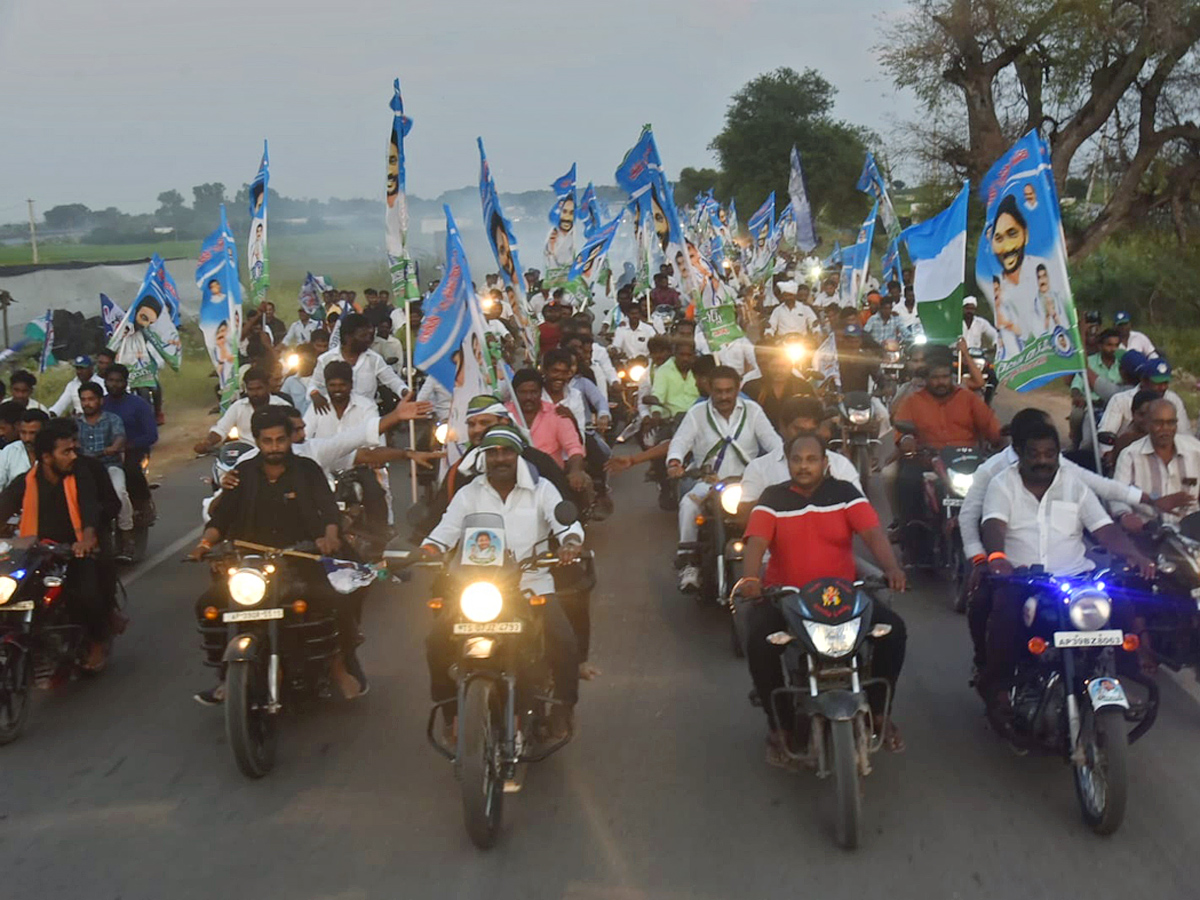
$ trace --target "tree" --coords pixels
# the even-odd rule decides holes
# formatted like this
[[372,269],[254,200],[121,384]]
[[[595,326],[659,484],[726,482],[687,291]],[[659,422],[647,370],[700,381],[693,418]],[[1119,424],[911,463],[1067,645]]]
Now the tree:
[[178,228],[184,225],[189,218],[190,212],[186,207],[184,198],[180,192],[172,189],[159,194],[157,198],[159,206],[154,215],[157,221],[165,225]]
[[808,69],[802,74],[785,67],[756,77],[734,95],[726,113],[724,129],[713,140],[709,148],[715,151],[723,168],[717,191],[724,201],[735,196],[743,223],[774,189],[777,212],[786,204],[791,149],[794,144],[801,153],[811,205],[818,216],[837,225],[858,224],[869,207],[866,196],[855,189],[871,133],[831,117],[836,90],[816,70]]
[[206,183],[192,187],[194,199],[193,206],[195,217],[199,226],[211,229],[216,227],[218,223],[220,205],[226,202],[225,193],[225,186],[221,183]]
[[46,211],[43,217],[46,224],[49,228],[59,230],[73,230],[83,227],[92,216],[91,210],[85,205],[76,203],[56,206]]
[[721,173],[714,169],[685,167],[681,170],[680,175],[675,184],[675,202],[678,207],[694,203],[696,196],[716,187],[721,177]]
[[1200,2],[1184,0],[909,0],[909,12],[886,30],[879,54],[897,86],[913,88],[933,116],[934,127],[919,129],[932,158],[977,183],[1018,136],[1033,128],[1042,129],[1050,141],[1059,196],[1067,196],[1066,182],[1090,163],[1102,166],[1113,186],[1101,211],[1067,237],[1072,259],[1087,257],[1114,231],[1166,209],[1183,238],[1184,210],[1200,184],[1200,125],[1185,116],[1195,110],[1200,92]]

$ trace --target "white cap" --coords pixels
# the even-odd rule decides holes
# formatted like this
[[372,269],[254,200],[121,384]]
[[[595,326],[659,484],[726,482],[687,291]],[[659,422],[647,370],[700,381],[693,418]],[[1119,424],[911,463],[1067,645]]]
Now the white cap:
[[978,302],[976,297],[972,295],[969,295],[964,298],[962,302],[964,307],[968,306],[971,307],[977,307]]
[[788,280],[786,281],[781,281],[776,284],[776,288],[779,294],[794,294],[798,292],[798,284],[794,281]]

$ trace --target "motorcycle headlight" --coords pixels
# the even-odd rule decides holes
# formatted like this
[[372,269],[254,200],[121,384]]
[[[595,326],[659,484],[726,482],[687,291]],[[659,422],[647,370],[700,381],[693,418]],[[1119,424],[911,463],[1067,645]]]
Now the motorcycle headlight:
[[238,604],[242,606],[254,606],[262,600],[266,592],[267,582],[263,575],[254,569],[238,569],[229,575],[228,582],[228,587],[231,598]]
[[862,619],[856,618],[837,625],[831,625],[805,620],[803,624],[808,635],[818,653],[833,658],[845,656],[853,650],[857,641]]
[[725,486],[720,495],[721,506],[725,512],[731,515],[737,515],[743,492],[742,486],[739,483]]
[[628,374],[630,379],[635,382],[640,382],[645,375],[647,370],[645,366],[638,364],[633,364],[628,370]]
[[449,431],[449,422],[441,422],[434,428],[434,436],[438,443],[444,445],[447,439]]
[[1095,588],[1084,588],[1071,595],[1069,602],[1069,617],[1072,624],[1078,631],[1095,631],[1101,629],[1108,623],[1111,613],[1111,599],[1103,592]]
[[460,599],[460,607],[463,615],[472,621],[479,623],[489,622],[495,619],[501,612],[503,600],[500,590],[493,584],[483,581],[470,583],[464,590]]
[[847,413],[850,423],[856,425],[864,425],[870,422],[871,417],[871,413],[870,409],[850,408]]
[[974,476],[973,474],[951,471],[949,475],[950,486],[953,492],[960,497],[965,497],[972,485]]
[[796,342],[792,342],[785,345],[785,354],[793,366],[798,365],[804,358],[806,354],[806,348],[802,343]]
[[18,586],[18,582],[9,575],[0,576],[0,605],[6,604],[15,592]]

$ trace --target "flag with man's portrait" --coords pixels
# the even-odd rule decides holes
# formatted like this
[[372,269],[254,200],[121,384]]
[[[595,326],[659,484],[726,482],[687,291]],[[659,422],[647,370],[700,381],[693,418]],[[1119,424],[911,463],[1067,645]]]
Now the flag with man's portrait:
[[857,189],[874,197],[888,237],[893,240],[899,235],[901,228],[888,192],[886,183],[872,153],[868,150],[862,172],[856,185]]
[[247,275],[249,287],[249,301],[252,308],[256,308],[266,295],[269,284],[269,266],[267,246],[267,222],[269,191],[269,162],[267,141],[264,139],[264,150],[256,176],[249,186],[249,211],[251,217],[247,250]]
[[408,215],[406,193],[406,168],[404,142],[412,127],[412,119],[405,114],[399,79],[397,77],[389,105],[392,112],[392,120],[389,132],[386,161],[385,220],[385,243],[392,286],[393,303],[399,308],[421,298],[414,263],[407,248]]
[[129,367],[129,388],[156,387],[158,367],[165,363],[177,371],[181,363],[181,341],[178,329],[179,297],[174,281],[166,270],[165,263],[158,254],[154,254],[137,295],[107,344],[116,356],[115,361]]
[[480,157],[480,175],[479,186],[485,232],[499,269],[499,273],[504,286],[512,288],[515,296],[514,313],[525,340],[525,348],[531,360],[536,359],[539,333],[533,322],[526,294],[526,288],[519,262],[517,242],[511,223],[504,214],[500,204],[498,193],[485,152],[481,136],[477,141]]
[[125,314],[121,307],[105,294],[100,293],[101,317],[106,341],[110,338],[119,325]]
[[795,221],[795,242],[801,251],[808,253],[818,244],[810,203],[807,194],[806,182],[803,174],[800,155],[794,144],[790,156],[790,170],[788,190],[791,210]]
[[239,347],[242,323],[242,299],[237,262],[235,241],[222,204],[220,225],[202,243],[196,271],[196,282],[201,294],[199,324],[211,362],[217,375],[220,408],[224,410],[236,399],[240,390],[239,363]]
[[570,265],[575,253],[575,227],[577,216],[576,179],[576,165],[573,164],[568,172],[552,182],[551,187],[555,194],[555,200],[548,215],[551,228],[548,234],[544,253],[547,276],[556,281]]

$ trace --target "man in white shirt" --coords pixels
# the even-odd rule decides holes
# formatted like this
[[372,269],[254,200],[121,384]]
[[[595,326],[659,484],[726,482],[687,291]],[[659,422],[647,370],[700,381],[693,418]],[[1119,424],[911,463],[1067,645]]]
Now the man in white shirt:
[[321,323],[306,312],[301,306],[298,313],[299,317],[297,321],[291,324],[285,334],[282,342],[283,346],[291,348],[308,343],[313,332],[319,328]]
[[620,380],[607,349],[600,343],[591,338],[589,333],[589,338],[591,345],[591,361],[592,369],[596,376],[607,385],[617,385]]
[[250,441],[251,429],[251,419],[255,411],[265,408],[270,405],[291,405],[271,392],[267,374],[260,369],[250,368],[243,377],[243,389],[246,396],[233,402],[213,426],[204,438],[193,447],[196,453],[203,454],[224,441],[237,429],[237,436]]
[[1123,311],[1118,311],[1114,317],[1114,327],[1117,331],[1120,338],[1121,347],[1126,350],[1135,350],[1142,353],[1148,357],[1155,357],[1159,354],[1151,340],[1143,333],[1132,329],[1130,313]]
[[903,302],[895,305],[894,311],[901,323],[901,327],[907,330],[915,325],[920,326],[920,320],[915,295],[915,290],[912,284],[906,284],[903,290]]
[[[1197,484],[1200,477],[1200,441],[1190,435],[1178,433],[1178,417],[1174,406],[1166,399],[1151,401],[1147,414],[1147,435],[1126,447],[1118,456],[1113,480],[1126,484],[1156,500],[1163,498],[1177,499],[1180,503],[1170,513],[1164,512],[1162,517],[1168,523],[1177,524],[1181,518],[1200,509],[1197,502]],[[1146,519],[1154,516],[1157,510],[1153,507],[1140,505],[1134,510],[1128,502],[1113,503],[1113,511],[1127,531],[1140,531]]]
[[964,298],[962,306],[963,320],[962,336],[966,341],[969,349],[976,350],[997,346],[999,340],[999,336],[997,331],[991,323],[977,315],[977,299],[973,296],[968,296]]
[[340,360],[352,365],[354,377],[353,392],[370,401],[374,402],[379,385],[384,385],[399,397],[404,398],[406,391],[406,386],[399,376],[378,353],[370,349],[375,337],[375,329],[365,317],[358,313],[349,313],[341,320],[341,345],[328,351],[318,358],[313,375],[310,396],[313,404],[319,411],[325,409],[329,402],[325,395],[325,367],[331,362]]
[[[823,416],[823,409],[820,401],[813,397],[796,396],[789,399],[783,406],[780,419],[780,430],[783,444],[778,452],[757,457],[750,461],[742,475],[740,504],[753,504],[769,486],[790,481],[791,475],[783,448],[800,433],[820,433]],[[849,482],[865,494],[857,468],[841,453],[827,450],[828,477]]]
[[1183,432],[1191,432],[1190,421],[1183,403],[1178,394],[1168,388],[1172,374],[1172,367],[1165,359],[1155,358],[1146,361],[1139,370],[1140,381],[1138,385],[1116,393],[1109,399],[1097,429],[1099,434],[1110,433],[1117,436],[1133,422],[1132,401],[1138,390],[1150,390],[1158,393],[1175,407],[1178,418],[1178,429]]
[[[709,467],[718,477],[741,476],[752,459],[765,454],[776,454],[782,450],[782,442],[759,405],[740,396],[741,379],[735,371],[726,366],[717,366],[710,375],[710,395],[708,401],[695,404],[684,415],[670,443],[667,453],[667,475],[678,479],[684,475],[684,461],[690,454],[693,466]],[[680,501],[678,520],[680,545],[694,544],[699,537],[699,526],[694,522],[699,507],[711,486],[702,480]],[[686,592],[698,590],[700,583],[700,571],[694,563],[693,550],[680,548],[678,552],[682,563],[679,582],[680,590]]]
[[[74,359],[75,377],[68,382],[59,398],[49,409],[50,414],[57,417],[61,417],[68,414],[73,415],[81,415],[82,409],[78,393],[81,385],[93,381],[95,371],[91,358],[87,356],[79,356]],[[103,393],[105,389],[102,380],[96,378],[95,382]]]
[[798,285],[791,281],[781,281],[774,286],[780,298],[780,304],[774,308],[769,318],[765,334],[780,336],[788,334],[807,334],[816,328],[817,318],[814,312],[808,306],[798,302]]
[[615,331],[612,343],[613,348],[623,354],[627,360],[636,357],[646,357],[648,352],[647,347],[648,340],[656,335],[655,329],[644,321],[642,307],[638,304],[633,304],[627,308],[627,321],[619,326]]
[[[492,513],[504,522],[488,539],[494,545],[498,537],[517,560],[523,560],[544,547],[553,534],[560,542],[558,557],[565,564],[577,559],[585,535],[578,521],[565,525],[557,521],[554,511],[563,497],[548,479],[534,477],[532,467],[521,461],[526,442],[512,426],[497,425],[489,429],[478,444],[486,459],[485,477],[476,478],[456,491],[443,516],[421,546],[427,556],[447,552],[477,537],[479,529],[469,528],[466,519],[473,514]],[[554,580],[549,570],[534,568],[521,575],[521,588],[547,598],[542,608],[547,654],[554,677],[555,697],[566,705],[560,720],[551,726],[556,733],[571,727],[571,712],[578,698],[579,656],[575,634],[555,593]],[[437,620],[426,644],[434,702],[454,699],[455,685],[446,672],[454,660],[450,633],[455,616],[443,615]],[[454,711],[446,712],[447,726],[453,719]]]
[[10,379],[10,400],[16,403],[24,409],[40,410],[49,413],[48,408],[38,401],[32,398],[32,392],[37,383],[37,378],[30,372],[20,369],[13,372]]
[[46,411],[27,409],[18,425],[19,440],[13,442],[0,449],[0,491],[17,478],[25,475],[31,467],[34,441],[49,417]]
[[760,378],[762,374],[758,364],[756,347],[746,336],[741,336],[726,344],[717,350],[716,357],[718,363],[734,369],[741,376],[743,384],[752,380]]
[[[1085,529],[1112,554],[1123,557],[1151,578],[1155,564],[1138,552],[1120,528],[1113,523],[1096,496],[1072,470],[1059,467],[1060,445],[1057,429],[1045,420],[1031,422],[1014,439],[1019,463],[998,474],[989,485],[984,500],[982,534],[990,572],[1001,580],[1011,575],[1016,567],[1040,565],[1051,575],[1070,576],[1092,570],[1094,564],[1087,558],[1083,535]],[[994,723],[1005,733],[1011,713],[1008,699],[1026,590],[1013,582],[999,581],[992,595],[992,605],[986,628],[986,655],[979,685]],[[1123,629],[1132,624],[1132,610],[1114,595],[1111,626]]]

